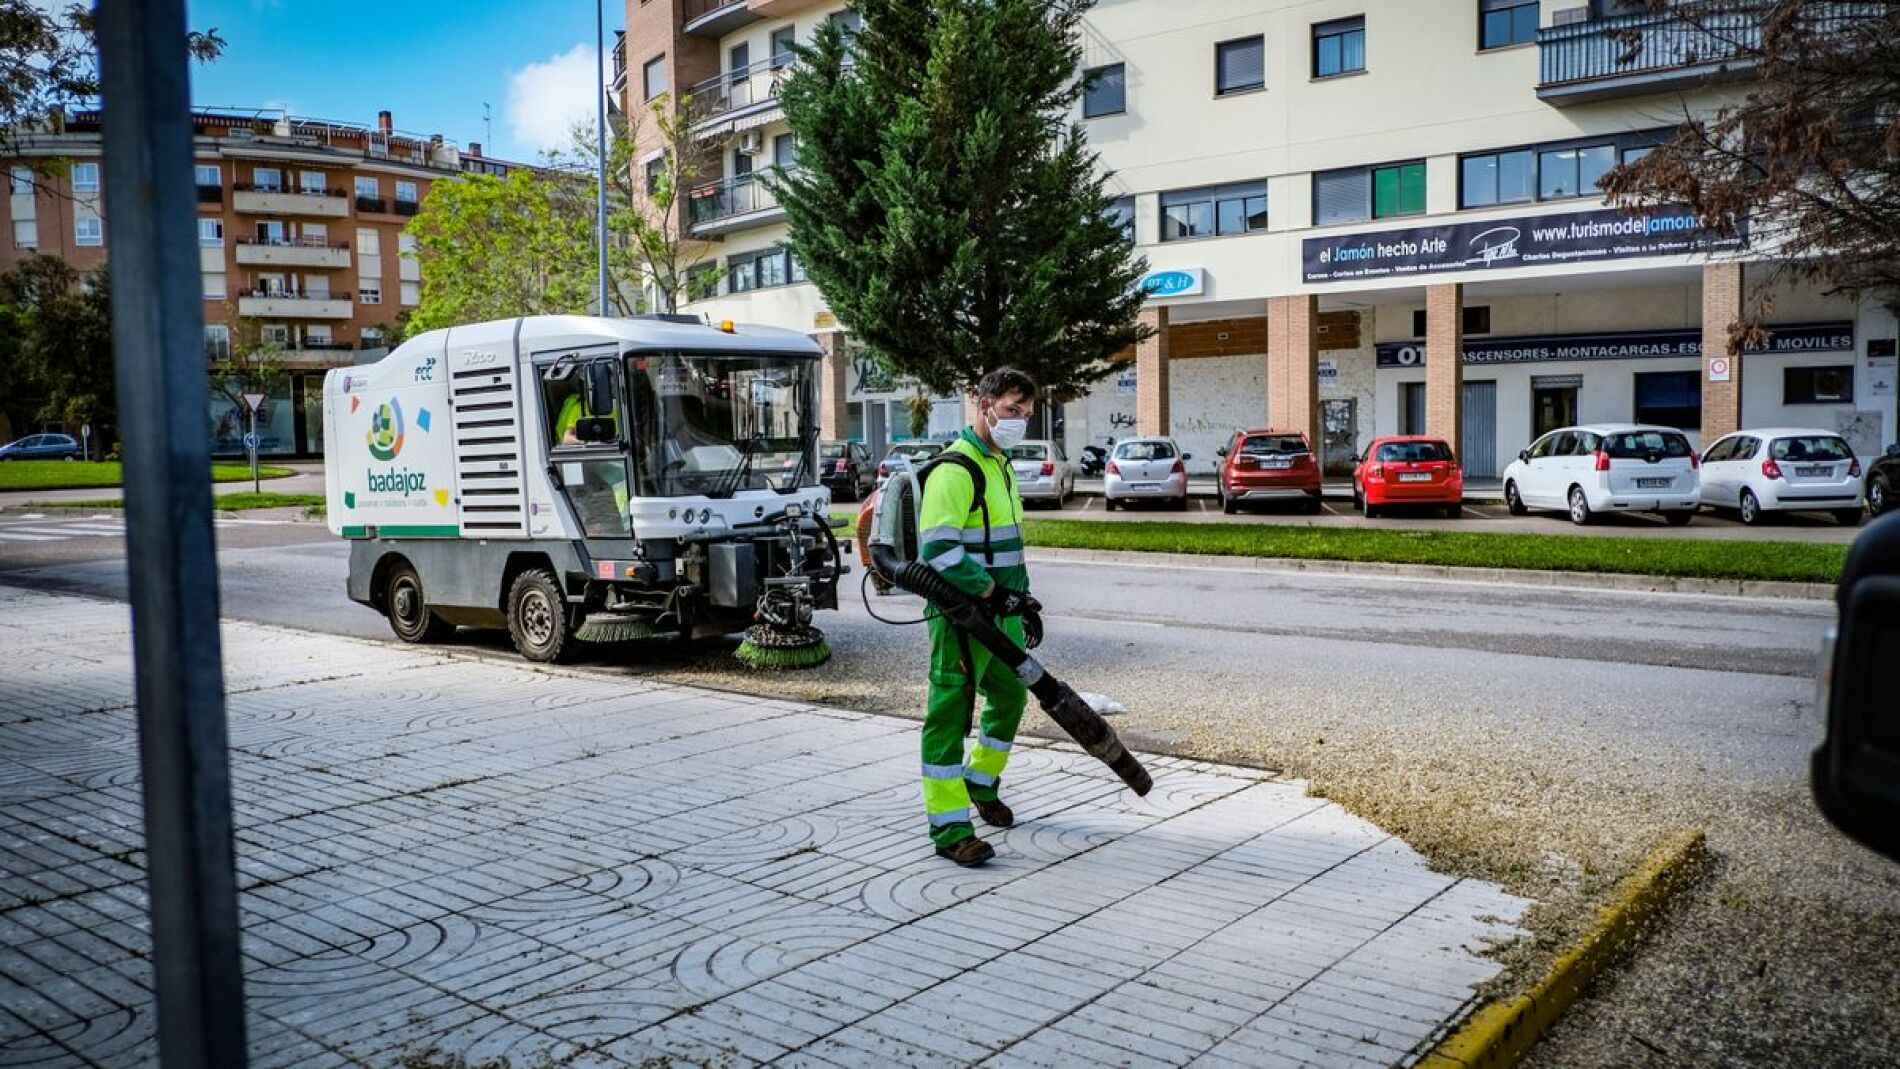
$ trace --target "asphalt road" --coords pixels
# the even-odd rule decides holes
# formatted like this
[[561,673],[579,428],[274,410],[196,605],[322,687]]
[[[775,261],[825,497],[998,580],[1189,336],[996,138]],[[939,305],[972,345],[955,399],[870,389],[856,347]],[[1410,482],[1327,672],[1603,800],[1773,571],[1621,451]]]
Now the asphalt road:
[[[1718,869],[1626,972],[1581,1003],[1534,1061],[1547,1065],[1771,1064],[1777,1051],[1808,1064],[1879,1064],[1868,1052],[1900,1048],[1900,1009],[1889,1001],[1843,999],[1840,992],[1900,990],[1900,871],[1841,841],[1812,812],[1805,765],[1819,732],[1812,679],[1815,651],[1833,612],[1827,603],[1216,569],[1042,562],[1033,566],[1036,592],[1049,608],[1045,661],[1078,688],[1108,693],[1129,707],[1115,722],[1132,744],[1285,768],[1414,844],[1445,869],[1487,875],[1550,904],[1537,930],[1546,941],[1570,937],[1613,882],[1670,829],[1707,828]],[[922,710],[923,628],[879,624],[865,612],[853,574],[844,610],[821,618],[837,656],[821,670],[760,676],[735,668],[728,642],[601,647],[590,658],[602,670],[765,692],[913,716]],[[221,608],[227,617],[394,642],[380,616],[343,598],[346,549],[318,524],[282,522],[220,526]],[[0,582],[119,598],[126,588],[121,541],[106,532],[86,538],[0,541]],[[457,645],[511,658],[504,635],[464,632]],[[871,599],[883,616],[915,617],[912,598]],[[0,521],[0,535],[44,528],[13,514]],[[1054,733],[1037,712],[1026,727]]]

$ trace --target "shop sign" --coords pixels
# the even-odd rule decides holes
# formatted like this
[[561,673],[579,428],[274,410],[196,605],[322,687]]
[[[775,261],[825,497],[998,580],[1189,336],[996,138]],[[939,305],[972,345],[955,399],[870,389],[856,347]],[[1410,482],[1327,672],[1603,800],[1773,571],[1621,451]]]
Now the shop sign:
[[1195,268],[1159,270],[1152,271],[1142,277],[1139,284],[1142,291],[1150,297],[1175,297],[1201,295],[1204,290],[1204,268]]
[[1318,382],[1323,386],[1335,386],[1338,381],[1338,363],[1333,360],[1319,360],[1317,367]]
[[1116,377],[1117,394],[1125,396],[1134,396],[1137,392],[1137,382],[1136,371],[1132,368],[1127,368],[1118,373]]
[[[1464,342],[1463,363],[1468,366],[1544,362],[1700,357],[1702,353],[1702,331],[1694,329],[1610,332],[1468,339]],[[1768,339],[1748,351],[1774,354],[1850,351],[1856,346],[1852,321],[1784,325],[1768,328]],[[1376,366],[1383,369],[1422,367],[1426,361],[1426,346],[1423,340],[1376,345]]]
[[1617,209],[1477,221],[1305,239],[1302,244],[1304,281],[1309,283],[1342,281],[1738,250],[1746,244],[1746,221],[1739,225],[1737,234],[1721,237],[1701,225],[1692,211],[1673,205],[1627,214]]

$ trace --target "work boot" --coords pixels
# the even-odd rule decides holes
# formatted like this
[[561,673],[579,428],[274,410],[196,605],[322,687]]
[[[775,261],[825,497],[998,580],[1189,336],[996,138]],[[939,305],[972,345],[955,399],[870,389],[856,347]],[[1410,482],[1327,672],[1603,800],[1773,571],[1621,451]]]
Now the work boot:
[[990,800],[972,799],[973,804],[980,818],[990,826],[998,828],[1008,828],[1014,825],[1013,811],[999,799]]
[[973,836],[962,840],[947,848],[937,846],[936,853],[940,856],[950,860],[963,867],[979,867],[995,856],[993,848],[980,839]]

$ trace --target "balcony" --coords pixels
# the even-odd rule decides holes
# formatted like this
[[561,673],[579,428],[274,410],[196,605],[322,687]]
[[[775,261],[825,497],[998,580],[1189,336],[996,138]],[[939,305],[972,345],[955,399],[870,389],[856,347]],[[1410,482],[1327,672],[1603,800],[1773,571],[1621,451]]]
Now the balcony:
[[359,195],[354,198],[356,211],[360,214],[386,214],[388,210],[388,202],[382,197],[368,197]]
[[323,241],[304,239],[261,239],[239,238],[236,243],[236,262],[240,265],[271,266],[287,266],[336,269],[349,267],[351,262],[351,250],[348,244],[331,244]]
[[233,205],[237,212],[277,215],[340,217],[347,216],[349,203],[347,194],[341,191],[301,191],[278,187],[260,187],[244,184],[234,185]]
[[684,33],[718,39],[766,17],[744,0],[685,0],[683,29]]
[[617,31],[612,60],[613,79],[611,85],[614,92],[619,93],[625,89],[627,81],[626,31]]
[[349,293],[333,293],[320,296],[254,290],[241,293],[239,297],[239,314],[248,317],[263,317],[275,319],[351,319],[355,311]]
[[398,199],[393,202],[393,212],[398,216],[411,217],[419,213],[419,203],[415,201]]
[[[1691,3],[1681,12],[1643,12],[1599,18],[1541,29],[1537,37],[1540,59],[1539,99],[1558,107],[1650,94],[1669,93],[1744,77],[1753,68],[1761,40],[1759,17],[1771,5],[1765,0],[1738,9],[1695,15]],[[1840,33],[1855,22],[1875,16],[1884,5],[1846,1],[1808,6],[1800,17],[1808,34]]]
[[222,204],[224,199],[224,191],[221,185],[200,185],[196,187],[197,193],[197,203],[202,204]]
[[692,234],[697,237],[713,236],[776,222],[784,218],[784,210],[759,173],[738,176],[696,187],[688,193],[688,216]]
[[699,114],[693,130],[700,137],[730,133],[763,126],[782,117],[778,94],[793,71],[793,58],[787,55],[763,60],[730,71],[697,84],[691,90],[693,108]]
[[774,18],[787,16],[819,6],[829,0],[748,0],[748,6],[755,12],[762,16]]

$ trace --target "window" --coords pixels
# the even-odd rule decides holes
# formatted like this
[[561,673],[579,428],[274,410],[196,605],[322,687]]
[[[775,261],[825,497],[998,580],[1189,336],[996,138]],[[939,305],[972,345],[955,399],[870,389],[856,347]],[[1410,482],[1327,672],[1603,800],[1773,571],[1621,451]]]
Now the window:
[[200,246],[210,248],[221,248],[224,243],[223,223],[220,219],[212,218],[199,218],[198,223],[198,231]]
[[1261,181],[1165,192],[1161,195],[1163,241],[1200,237],[1231,235],[1267,229],[1268,218],[1266,181]]
[[1655,151],[1656,146],[1652,145],[1626,147],[1622,152],[1621,160],[1624,165],[1633,164],[1647,157]]
[[302,277],[303,287],[301,291],[303,296],[313,299],[329,299],[331,295],[329,276],[317,275],[306,275]]
[[738,254],[728,258],[727,265],[730,292],[735,294],[761,288],[780,286],[806,280],[802,265],[797,265],[787,249],[773,248],[751,253]]
[[260,340],[266,344],[280,348],[288,347],[290,339],[290,332],[288,326],[283,324],[265,324],[260,329]]
[[[1425,432],[1426,416],[1426,384],[1422,382],[1401,383],[1400,414],[1400,434],[1407,436],[1421,435]],[[1548,440],[1541,444],[1548,449]]]
[[395,200],[399,203],[415,205],[419,199],[417,182],[411,181],[400,181],[395,182]]
[[366,176],[357,176],[354,181],[355,197],[373,199],[378,198],[380,194],[380,186],[377,178]]
[[417,255],[418,247],[418,240],[415,234],[404,232],[398,234],[398,244],[399,256],[408,259],[412,259]]
[[1313,25],[1313,78],[1324,78],[1365,71],[1366,66],[1365,48],[1366,39],[1363,15]]
[[1700,370],[1676,372],[1637,373],[1634,377],[1634,418],[1636,422],[1684,429],[1700,427],[1702,407]]
[[1539,153],[1539,198],[1545,200],[1585,196],[1596,192],[1598,182],[1615,164],[1615,148],[1606,144],[1546,150]]
[[717,295],[718,269],[712,264],[699,264],[689,269],[685,281],[685,296],[688,301],[695,301],[709,298]]
[[99,191],[100,175],[99,163],[94,162],[81,162],[73,165],[72,174],[72,184],[74,192],[80,194],[96,193]]
[[381,305],[381,284],[379,279],[369,278],[359,278],[358,293],[358,303],[365,305]]
[[658,196],[666,177],[668,162],[666,155],[660,154],[645,162],[645,187],[648,197]]
[[781,172],[792,170],[796,165],[796,134],[786,133],[775,136],[773,143],[773,166]]
[[847,44],[854,42],[861,32],[863,24],[861,15],[857,12],[852,10],[842,10],[828,16],[828,22],[841,28]]
[[359,255],[380,256],[380,235],[377,230],[369,228],[359,228],[356,233],[356,250]]
[[796,60],[792,49],[795,43],[795,27],[787,26],[774,31],[770,37],[770,46],[771,62],[774,69],[781,69],[790,65]]
[[1740,437],[1729,437],[1721,440],[1705,452],[1702,459],[1704,463],[1717,463],[1735,459],[1734,455],[1742,440]]
[[729,48],[728,69],[728,84],[737,85],[744,82],[749,74],[750,61],[749,42],[742,42]]
[[[1148,440],[1123,441],[1115,447],[1114,455],[1117,460],[1146,461],[1166,460],[1173,459],[1177,454],[1171,442]],[[1037,446],[1038,454],[1025,459],[1045,459],[1040,451],[1043,447]],[[1263,439],[1249,439],[1248,444],[1243,446],[1243,452],[1255,442]],[[1012,459],[1017,451],[1012,450]]]
[[1854,398],[1853,380],[1854,370],[1852,365],[1834,365],[1830,366],[1790,367],[1784,369],[1784,404],[1831,404],[1852,402]]
[[1265,88],[1264,67],[1264,37],[1257,35],[1251,37],[1222,42],[1216,45],[1216,95],[1226,95]]
[[[1467,335],[1478,334],[1487,334],[1491,332],[1491,306],[1466,306],[1462,308],[1462,332]],[[1425,309],[1415,309],[1412,313],[1412,332],[1414,337],[1424,338],[1427,330],[1427,318]]]
[[788,250],[787,259],[789,266],[789,275],[791,283],[800,283],[808,281],[808,276],[804,267],[796,255]]
[[1776,439],[1770,445],[1769,456],[1776,461],[1800,463],[1810,462],[1821,463],[1838,463],[1852,460],[1854,455],[1843,439],[1832,435],[1805,435]]
[[384,333],[381,327],[364,327],[361,332],[361,343],[364,348],[372,348],[381,347],[384,343]]
[[196,165],[194,170],[196,185],[200,187],[214,188],[222,186],[222,176],[220,168],[216,165]]
[[1131,243],[1135,242],[1135,220],[1136,204],[1134,196],[1126,196],[1110,202],[1105,215],[1120,227],[1125,239]]
[[228,360],[230,356],[230,331],[228,325],[218,324],[208,324],[203,327],[206,358],[210,360]]
[[1373,170],[1373,218],[1379,218],[1423,214],[1425,210],[1426,166],[1423,161],[1379,167]]
[[103,231],[102,220],[95,216],[82,216],[75,217],[75,245],[83,247],[95,247],[103,245]]
[[300,173],[299,186],[300,191],[306,193],[323,193],[327,191],[327,177],[324,173],[317,171],[304,171]]
[[304,327],[304,340],[306,345],[327,347],[333,343],[332,327],[327,324],[314,324]]
[[1534,199],[1534,158],[1531,149],[1467,156],[1461,160],[1461,207],[1471,208],[1530,201]]
[[1420,441],[1416,442],[1389,442],[1381,445],[1374,458],[1377,462],[1392,463],[1418,463],[1454,460],[1449,446],[1441,441]]
[[644,99],[651,100],[665,93],[667,89],[667,77],[664,55],[649,60],[644,64],[643,73]]
[[228,298],[228,289],[227,276],[222,272],[206,272],[202,274],[203,284],[203,299],[208,300],[222,301]]
[[33,194],[35,190],[33,175],[31,169],[26,167],[17,166],[10,169],[10,194],[16,196],[28,196]]
[[283,184],[282,172],[278,169],[259,167],[253,169],[253,185],[260,192],[278,192],[282,190]]
[[420,304],[420,291],[418,282],[405,281],[400,283],[400,302],[406,306],[414,306]]
[[1479,0],[1480,38],[1480,50],[1501,48],[1533,42],[1537,34],[1540,5],[1538,0]]
[[260,221],[255,224],[256,232],[256,238],[260,244],[281,245],[286,242],[286,224],[281,221]]
[[[1653,455],[1669,458],[1685,458],[1691,455],[1692,449],[1684,436],[1672,430],[1624,432],[1610,435],[1601,444],[1601,448],[1613,459],[1646,459]],[[1585,452],[1596,452],[1594,448]]]
[[1123,113],[1125,109],[1126,93],[1124,64],[1118,63],[1086,70],[1083,75],[1082,113],[1085,119]]
[[305,244],[320,247],[327,246],[328,242],[327,224],[304,223],[300,225],[301,236]]
[[19,248],[38,248],[37,221],[34,219],[16,219],[13,223],[13,236],[15,246]]

